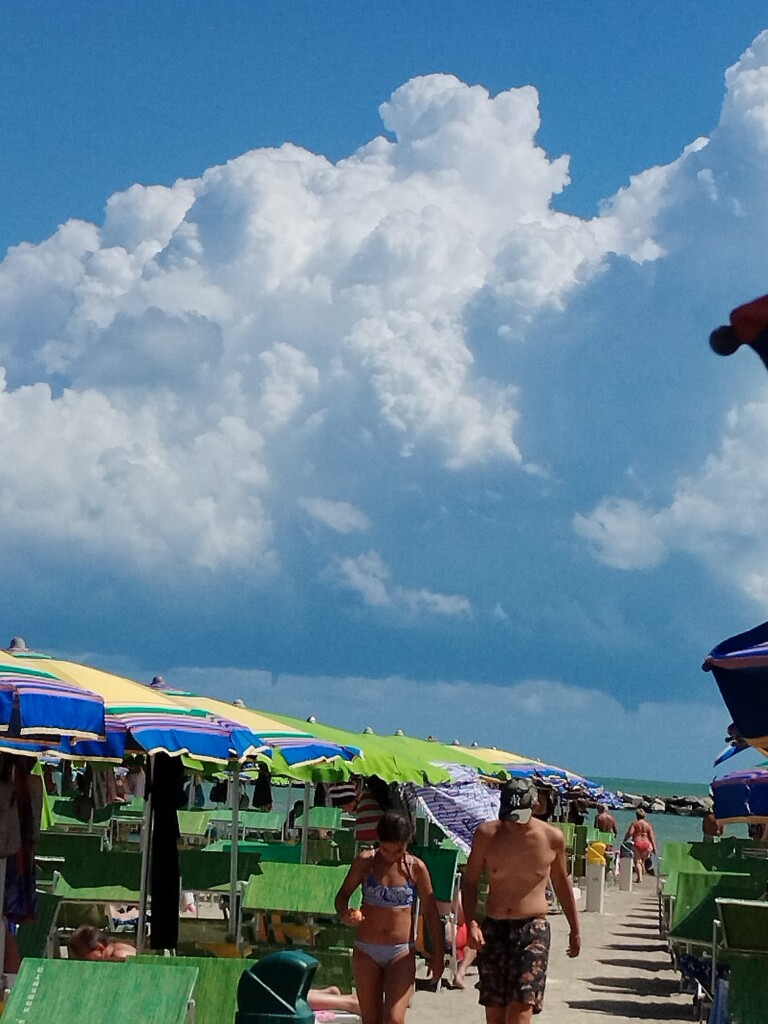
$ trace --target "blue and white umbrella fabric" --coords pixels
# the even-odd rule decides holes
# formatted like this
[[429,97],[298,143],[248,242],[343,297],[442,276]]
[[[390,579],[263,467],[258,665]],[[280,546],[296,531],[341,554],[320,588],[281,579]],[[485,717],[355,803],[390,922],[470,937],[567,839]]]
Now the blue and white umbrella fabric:
[[768,622],[757,627],[727,639],[714,647],[701,666],[706,671],[711,671],[732,719],[735,732],[750,745],[768,754]]

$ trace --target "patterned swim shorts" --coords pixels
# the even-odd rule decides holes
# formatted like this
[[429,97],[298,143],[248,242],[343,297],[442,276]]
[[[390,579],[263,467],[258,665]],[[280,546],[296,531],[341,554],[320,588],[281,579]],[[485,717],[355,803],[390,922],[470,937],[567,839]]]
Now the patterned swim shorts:
[[545,917],[522,919],[485,919],[482,928],[485,944],[477,955],[479,1002],[481,1006],[502,1007],[514,1002],[532,1004],[534,1015],[542,1011],[550,944],[550,925]]

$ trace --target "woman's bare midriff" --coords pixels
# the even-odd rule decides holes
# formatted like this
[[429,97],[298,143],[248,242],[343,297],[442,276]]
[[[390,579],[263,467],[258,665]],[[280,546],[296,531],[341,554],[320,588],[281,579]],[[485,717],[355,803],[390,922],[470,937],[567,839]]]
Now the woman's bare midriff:
[[411,907],[407,906],[398,908],[373,906],[364,904],[360,908],[363,915],[363,920],[356,929],[356,936],[360,941],[391,945],[410,942],[412,938],[412,916]]

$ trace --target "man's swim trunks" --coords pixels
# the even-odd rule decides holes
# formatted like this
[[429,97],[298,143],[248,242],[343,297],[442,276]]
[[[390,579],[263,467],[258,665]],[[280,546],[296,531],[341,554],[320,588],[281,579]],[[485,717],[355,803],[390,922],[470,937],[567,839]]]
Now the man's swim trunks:
[[542,1011],[550,944],[550,927],[546,917],[522,919],[485,919],[482,928],[485,944],[477,955],[479,1002],[482,1006],[501,1007],[513,1002],[532,1004],[534,1015]]

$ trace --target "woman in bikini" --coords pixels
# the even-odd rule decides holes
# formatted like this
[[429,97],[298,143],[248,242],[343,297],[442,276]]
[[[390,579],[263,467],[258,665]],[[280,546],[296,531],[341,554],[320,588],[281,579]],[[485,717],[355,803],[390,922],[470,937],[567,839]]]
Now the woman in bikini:
[[[442,975],[444,964],[443,931],[429,873],[424,863],[406,851],[412,837],[410,821],[398,811],[386,811],[378,823],[378,849],[364,851],[356,857],[336,897],[335,906],[341,922],[357,928],[353,956],[353,969],[363,1024],[403,1024],[415,984],[414,903],[418,895],[433,946],[428,966],[432,979],[437,982]],[[349,908],[349,899],[358,887],[362,887],[362,907],[360,911]]]
[[653,828],[647,820],[645,811],[639,807],[636,811],[636,820],[630,824],[625,837],[625,841],[632,840],[633,844],[633,864],[638,883],[642,880],[645,862],[649,854],[657,852],[657,846],[655,834]]

